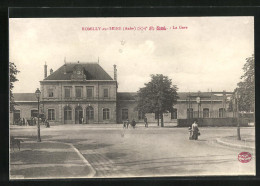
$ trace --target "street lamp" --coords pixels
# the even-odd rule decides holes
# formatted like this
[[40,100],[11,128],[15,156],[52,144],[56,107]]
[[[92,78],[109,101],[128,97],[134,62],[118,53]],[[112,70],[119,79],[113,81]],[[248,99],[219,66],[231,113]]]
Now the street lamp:
[[198,97],[197,96],[196,101],[198,104],[198,119],[199,117],[199,109],[200,101],[200,97]]
[[39,101],[41,93],[39,89],[38,87],[35,93],[36,97],[38,101],[38,118],[37,133],[37,142],[41,142],[40,131],[39,115]]
[[237,139],[240,140],[241,140],[240,131],[239,115],[239,103],[238,105],[239,102],[238,101],[240,97],[240,94],[237,92],[235,92],[236,104],[237,110],[236,108],[237,112]]

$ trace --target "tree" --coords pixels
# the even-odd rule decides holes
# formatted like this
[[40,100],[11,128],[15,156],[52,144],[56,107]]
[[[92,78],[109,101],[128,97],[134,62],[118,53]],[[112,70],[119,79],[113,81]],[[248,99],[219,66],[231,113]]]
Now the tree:
[[[172,85],[172,80],[167,77],[168,76],[164,76],[161,74],[157,74],[155,75],[151,75],[151,81],[145,84],[145,87],[141,88],[138,92],[138,102],[137,109],[143,113],[154,113],[159,115],[161,119],[161,127],[165,126],[164,125],[163,120],[163,113],[169,111],[167,112],[171,112],[173,108],[173,105],[176,104],[178,96],[177,93],[177,89],[178,89],[176,85]],[[158,126],[159,124],[159,116],[158,118]]]
[[246,62],[244,65],[243,69],[244,73],[241,77],[241,79],[242,81],[237,84],[238,87],[234,90],[236,93],[237,91],[240,96],[240,97],[238,101],[239,105],[239,110],[249,112],[254,111],[255,99],[255,73],[254,62],[255,64],[254,54],[250,57],[246,58]]
[[17,80],[16,75],[21,71],[18,71],[16,65],[12,62],[10,62],[9,65],[9,84],[10,88],[9,89],[10,93],[9,91],[10,97],[10,112],[13,112],[15,109],[15,105],[17,104],[15,104],[13,95],[12,91],[14,87],[14,82],[18,81],[18,78]]

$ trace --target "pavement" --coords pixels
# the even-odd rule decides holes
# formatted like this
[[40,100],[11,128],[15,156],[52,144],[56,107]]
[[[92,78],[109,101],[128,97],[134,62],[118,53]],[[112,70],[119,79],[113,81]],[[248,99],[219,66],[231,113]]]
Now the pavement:
[[88,178],[93,177],[96,173],[92,166],[89,163],[75,147],[71,144],[59,142],[50,141],[36,142],[31,140],[27,138],[18,138],[23,140],[25,142],[22,142],[20,152],[18,148],[10,149],[10,179],[30,179],[39,178],[43,179],[64,178]]
[[[10,158],[11,178],[15,179],[30,178],[34,179],[65,178],[80,178],[131,177],[170,176],[196,176],[219,175],[255,175],[255,150],[246,147],[254,147],[254,134],[255,132],[253,127],[241,128],[241,133],[242,141],[235,140],[236,132],[236,127],[206,127],[200,128],[201,135],[198,141],[188,140],[188,132],[187,128],[177,128],[170,124],[163,128],[159,127],[155,124],[151,125],[147,128],[140,124],[134,129],[123,129],[122,125],[63,125],[51,126],[51,128],[41,128],[42,143],[36,143],[36,126],[24,127],[10,127],[10,134],[25,141],[22,145],[21,151],[10,152]],[[240,163],[237,158],[239,153],[244,151],[252,153],[252,160],[248,163]]]
[[255,140],[253,135],[249,136],[242,136],[244,137],[240,140],[237,140],[237,136],[231,136],[219,138],[216,139],[217,143],[227,146],[236,148],[240,148],[252,150],[255,150]]

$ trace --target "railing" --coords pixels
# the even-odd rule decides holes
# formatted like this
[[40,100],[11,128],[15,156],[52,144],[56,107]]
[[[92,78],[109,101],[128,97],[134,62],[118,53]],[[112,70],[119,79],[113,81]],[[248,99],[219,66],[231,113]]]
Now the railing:
[[229,112],[225,111],[224,112],[218,111],[202,112],[204,111],[197,112],[199,111],[195,111],[191,112],[187,112],[187,118],[195,118],[193,119],[198,118],[230,118],[235,117],[235,116],[233,112]]

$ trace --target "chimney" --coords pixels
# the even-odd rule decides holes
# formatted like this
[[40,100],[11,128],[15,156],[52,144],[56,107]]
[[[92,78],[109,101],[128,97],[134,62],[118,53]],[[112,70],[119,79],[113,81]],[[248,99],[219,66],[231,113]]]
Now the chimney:
[[64,73],[65,75],[66,73],[66,64],[64,64],[64,69],[63,67]]
[[117,81],[117,71],[115,63],[113,66],[114,66],[114,80]]
[[53,69],[50,69],[50,76],[53,72]]
[[47,76],[47,66],[45,61],[44,70],[44,80]]

